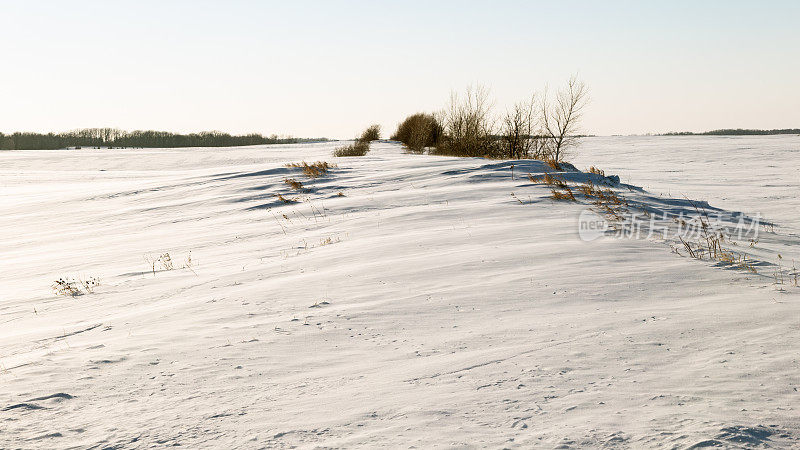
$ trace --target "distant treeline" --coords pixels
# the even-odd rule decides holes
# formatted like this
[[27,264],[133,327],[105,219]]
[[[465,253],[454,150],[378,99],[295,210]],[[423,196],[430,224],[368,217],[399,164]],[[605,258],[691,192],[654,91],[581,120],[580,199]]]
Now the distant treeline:
[[673,132],[662,134],[666,136],[703,135],[715,135],[719,136],[738,135],[769,135],[792,134],[800,134],[800,129],[774,129],[770,130],[750,129],[720,129],[709,131],[696,133],[694,132]]
[[201,147],[218,147],[322,141],[328,140],[323,138],[311,139],[271,136],[267,137],[260,134],[234,135],[216,131],[182,134],[160,131],[128,131],[112,128],[89,128],[60,133],[47,133],[17,132],[9,134],[0,133],[0,150],[36,150],[61,149],[71,147],[129,147],[152,148]]

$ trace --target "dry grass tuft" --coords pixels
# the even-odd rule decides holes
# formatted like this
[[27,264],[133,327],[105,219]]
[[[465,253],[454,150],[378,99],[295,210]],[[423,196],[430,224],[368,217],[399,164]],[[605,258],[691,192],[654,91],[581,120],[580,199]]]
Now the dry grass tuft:
[[[578,186],[577,189],[586,199],[591,200],[596,207],[598,211],[606,215],[608,219],[614,222],[621,222],[625,220],[623,214],[627,211],[628,203],[626,199],[610,189],[601,189],[590,181],[585,182],[587,183]],[[646,211],[644,211],[645,215],[650,214]]]
[[319,161],[309,164],[304,161],[300,163],[290,163],[285,166],[291,168],[299,168],[302,170],[303,174],[310,178],[317,178],[327,174],[329,170],[335,166],[323,161]]
[[559,191],[554,188],[551,188],[551,199],[559,201],[577,201],[571,189],[565,186],[564,188],[564,192]]
[[93,294],[96,287],[100,286],[100,279],[97,277],[90,277],[85,279],[83,278],[79,279],[80,284],[86,292],[86,293]]
[[544,162],[554,170],[558,171],[562,171],[562,167],[560,163],[554,159],[546,159]]
[[596,189],[595,191],[597,194],[598,201],[618,206],[628,206],[628,202],[616,194],[613,190],[609,189]]
[[[753,264],[747,260],[747,256],[742,253],[737,253],[724,249],[723,245],[726,241],[726,236],[720,231],[713,228],[704,207],[701,211],[694,203],[690,201],[696,212],[699,218],[701,235],[698,238],[698,242],[688,242],[679,235],[679,238],[689,256],[693,258],[701,260],[706,259],[717,261],[732,265],[757,275],[758,272]],[[688,222],[682,221],[678,222],[684,226],[689,226]]]
[[277,197],[279,201],[283,202],[285,204],[295,203],[297,201],[294,199],[290,199],[285,197],[280,194],[275,194],[275,197]]
[[543,175],[535,176],[528,174],[529,180],[535,183],[543,183],[551,187],[551,199],[562,201],[577,201],[572,190],[564,180],[558,176],[552,175],[546,173]]
[[74,297],[79,296],[84,294],[79,288],[76,281],[68,279],[60,278],[54,282],[52,286],[53,291],[58,295],[69,296]]
[[320,240],[319,247],[333,244],[341,242],[341,240],[338,236],[334,238],[334,237],[331,236]]
[[51,288],[56,295],[60,295],[74,297],[81,296],[85,294],[93,294],[96,287],[100,286],[100,279],[96,277],[85,278],[81,278],[77,280],[69,278],[65,278],[61,277],[52,284]]
[[163,253],[162,255],[156,256],[148,254],[144,256],[145,261],[147,262],[150,267],[153,274],[155,276],[157,267],[159,267],[164,270],[174,270],[174,265],[172,259],[169,253]]
[[587,184],[583,185],[579,185],[577,188],[578,190],[584,197],[589,198],[595,198],[596,196],[594,183],[588,182]]
[[600,169],[595,167],[596,166],[592,166],[586,171],[589,173],[591,173],[599,175],[603,177],[605,177],[605,175],[604,171]]
[[548,172],[543,175],[539,175],[535,176],[528,174],[529,180],[535,183],[543,183],[550,186],[562,187],[567,185],[560,177],[551,175]]
[[301,190],[303,186],[301,182],[295,179],[291,178],[286,178],[288,179],[284,179],[284,183],[288,185],[291,189],[296,190]]
[[629,206],[628,202],[611,189],[602,189],[593,184],[590,180],[577,188],[587,199],[594,199],[594,203],[598,206],[607,205],[612,205],[618,207]]

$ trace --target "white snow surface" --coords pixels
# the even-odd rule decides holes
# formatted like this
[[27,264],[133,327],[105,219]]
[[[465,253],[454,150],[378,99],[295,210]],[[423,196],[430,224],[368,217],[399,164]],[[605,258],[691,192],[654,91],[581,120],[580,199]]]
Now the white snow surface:
[[[191,448],[374,447],[585,448],[787,447],[800,445],[800,289],[790,284],[791,260],[800,261],[800,136],[586,138],[570,160],[581,170],[593,164],[623,179],[614,190],[642,210],[692,213],[687,197],[731,220],[760,213],[775,224],[753,248],[738,242],[758,266],[758,274],[672,252],[672,241],[605,237],[586,243],[578,238],[577,218],[591,204],[552,201],[549,189],[526,178],[549,169],[539,161],[516,161],[513,180],[508,161],[406,154],[397,143],[376,143],[366,157],[333,158],[335,143],[227,148],[0,152],[0,448],[139,448],[174,445]],[[102,280],[93,294],[56,297],[50,287],[59,277]],[[326,176],[311,180],[285,163],[321,160],[337,164]],[[146,258],[169,252],[176,268],[152,272]],[[569,182],[605,181],[595,174],[565,173]],[[302,181],[307,189],[296,194],[282,181],[289,177]],[[778,262],[786,282],[775,284]],[[274,196],[279,193],[297,203],[285,204]]]

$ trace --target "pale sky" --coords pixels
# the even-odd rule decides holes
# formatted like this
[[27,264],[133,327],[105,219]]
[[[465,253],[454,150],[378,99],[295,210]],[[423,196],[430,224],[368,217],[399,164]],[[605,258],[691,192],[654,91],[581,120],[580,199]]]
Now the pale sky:
[[600,135],[728,128],[800,128],[800,1],[429,1],[26,1],[0,1],[0,131],[62,131],[85,126],[178,131],[220,130],[235,133],[254,132],[313,137],[351,138],[372,122],[391,132],[407,114],[443,108],[451,91],[479,82],[492,90],[499,111],[547,85],[555,88],[575,72],[588,84],[592,100],[585,115],[584,131]]

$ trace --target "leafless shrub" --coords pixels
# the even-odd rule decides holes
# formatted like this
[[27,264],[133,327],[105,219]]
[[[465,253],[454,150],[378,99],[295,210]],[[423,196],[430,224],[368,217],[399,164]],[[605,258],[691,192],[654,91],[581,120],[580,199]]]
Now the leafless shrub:
[[391,137],[391,139],[400,141],[407,146],[410,151],[417,153],[421,153],[427,147],[431,147],[437,145],[443,133],[443,127],[433,114],[422,113],[418,113],[407,117],[404,121],[399,124],[397,130]]
[[352,144],[345,146],[340,147],[335,149],[333,155],[336,157],[348,157],[363,156],[367,154],[370,149],[370,145],[369,141],[357,140]]
[[380,139],[380,135],[381,127],[377,124],[373,124],[366,129],[362,134],[359,139],[360,141],[367,142],[375,141]]
[[450,101],[443,114],[443,123],[445,134],[436,147],[433,153],[441,155],[473,157],[478,156],[497,157],[501,151],[497,142],[493,137],[495,126],[495,121],[492,115],[493,104],[490,100],[488,88],[480,86],[475,87],[468,87],[463,98],[453,91]]
[[340,147],[334,150],[333,156],[337,157],[345,157],[364,156],[370,151],[370,143],[371,141],[380,139],[380,125],[375,124],[370,126],[362,133],[360,137],[356,138],[353,144]]

